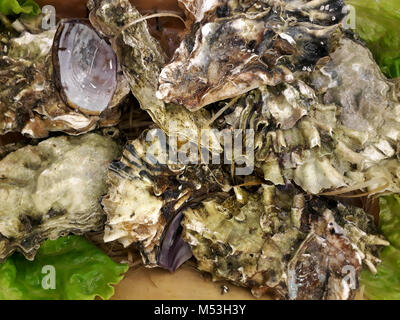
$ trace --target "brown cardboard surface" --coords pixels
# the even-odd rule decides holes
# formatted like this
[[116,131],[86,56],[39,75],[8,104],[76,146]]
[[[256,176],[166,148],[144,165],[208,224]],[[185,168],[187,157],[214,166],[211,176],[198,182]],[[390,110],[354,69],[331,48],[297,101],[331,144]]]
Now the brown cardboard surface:
[[[184,266],[173,273],[158,268],[154,269],[147,269],[143,267],[136,270],[131,270],[125,275],[125,279],[115,288],[114,300],[145,300],[149,299],[158,300],[239,300],[252,300],[257,299],[252,296],[249,289],[239,287],[223,282],[213,282],[199,272],[187,266]],[[221,285],[225,285],[229,287],[229,292],[225,294],[221,294]],[[266,296],[263,300],[268,299]]]

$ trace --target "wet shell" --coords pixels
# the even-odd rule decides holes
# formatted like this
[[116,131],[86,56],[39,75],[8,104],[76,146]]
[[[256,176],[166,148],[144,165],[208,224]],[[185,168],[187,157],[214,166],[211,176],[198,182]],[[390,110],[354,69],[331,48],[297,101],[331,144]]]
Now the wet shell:
[[108,194],[103,198],[102,203],[108,217],[105,229],[105,242],[118,240],[126,247],[134,244],[138,246],[146,266],[160,266],[173,271],[191,256],[190,250],[180,237],[181,232],[179,223],[182,218],[180,214],[184,208],[197,203],[219,190],[225,182],[225,177],[218,167],[213,170],[201,167],[177,164],[168,158],[168,151],[165,138],[160,138],[156,129],[144,133],[142,137],[128,143],[124,150],[122,159],[111,164],[109,170],[108,178],[109,188]]
[[[157,125],[168,135],[178,135],[182,141],[191,141],[197,143],[196,137],[201,130],[211,129],[209,124],[210,114],[205,110],[194,113],[179,105],[165,103],[156,97],[158,80],[161,70],[165,63],[165,57],[159,44],[150,34],[146,21],[136,22],[142,17],[136,9],[132,6],[128,0],[91,0],[87,3],[90,10],[90,21],[97,31],[110,39],[113,48],[116,53],[120,64],[133,94],[138,100],[142,109],[147,111]],[[211,136],[211,148],[221,150],[217,137]]]
[[75,135],[84,133],[98,128],[116,125],[120,117],[120,111],[118,107],[130,91],[123,77],[118,76],[118,84],[112,102],[107,109],[96,115],[90,115],[83,113],[78,109],[72,108],[63,102],[56,87],[55,82],[52,54],[53,42],[56,30],[50,30],[35,34],[25,32],[18,37],[11,38],[7,45],[7,50],[0,58],[2,69],[0,73],[0,134],[11,132],[19,132],[34,138],[48,137],[49,132],[60,131]]
[[120,148],[117,143],[108,137],[97,134],[90,134],[77,137],[69,137],[65,136],[47,139],[35,146],[27,146],[9,154],[0,161],[0,260],[3,261],[16,250],[25,255],[27,259],[33,260],[34,256],[42,241],[49,239],[54,239],[70,233],[79,234],[102,229],[105,219],[105,215],[100,205],[100,197],[107,192],[106,178],[107,168],[110,162],[120,155]]
[[111,103],[117,87],[117,63],[116,56],[109,44],[97,34],[95,30],[85,23],[75,20],[61,22],[56,34],[53,49],[53,58],[58,88],[63,98],[64,102],[74,109],[77,109],[86,114],[98,115],[109,107]]
[[[191,245],[193,253],[198,262],[198,269],[212,274],[215,280],[227,280],[242,286],[250,287],[257,296],[266,292],[273,293],[281,298],[298,299],[352,299],[358,287],[357,281],[363,262],[374,270],[374,266],[379,260],[374,257],[376,245],[388,245],[388,242],[373,234],[373,221],[362,210],[316,199],[308,202],[303,195],[290,186],[281,191],[273,186],[264,185],[259,193],[246,194],[244,190],[240,191],[246,197],[209,200],[205,200],[200,207],[185,210],[182,223],[184,230],[183,237]],[[355,283],[351,289],[343,279],[346,266],[354,271]]]
[[291,181],[295,183],[308,193],[313,194],[330,191],[332,195],[356,191],[367,194],[400,193],[400,165],[398,148],[400,136],[400,104],[396,94],[397,90],[394,82],[387,80],[380,71],[368,49],[350,39],[342,39],[337,48],[330,55],[330,59],[321,61],[319,68],[310,75],[304,74],[290,84],[283,84],[278,87],[262,87],[242,97],[232,107],[225,117],[225,128],[255,128],[255,153],[256,167],[263,171],[264,179],[278,185],[284,185]]
[[183,5],[195,16],[197,21],[177,50],[171,62],[164,67],[160,75],[157,97],[166,102],[180,104],[193,111],[215,102],[237,96],[263,85],[275,86],[280,83],[294,81],[293,72],[303,68],[311,70],[319,59],[327,55],[340,35],[340,22],[344,15],[342,11],[344,4],[343,0],[308,1],[239,1],[235,0],[225,1],[182,1]]

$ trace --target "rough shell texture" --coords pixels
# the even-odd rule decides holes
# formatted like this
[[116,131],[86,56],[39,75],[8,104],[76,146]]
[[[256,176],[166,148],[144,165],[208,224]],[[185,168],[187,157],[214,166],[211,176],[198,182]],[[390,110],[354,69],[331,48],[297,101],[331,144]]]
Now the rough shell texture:
[[105,127],[117,124],[120,116],[119,108],[113,108],[120,103],[129,92],[129,88],[123,77],[119,77],[119,84],[113,102],[110,107],[99,115],[89,116],[67,106],[60,98],[53,79],[52,49],[55,30],[51,30],[35,34],[25,32],[18,37],[9,39],[6,50],[0,58],[1,69],[0,74],[0,135],[9,132],[21,132],[25,135],[35,138],[47,137],[50,131],[61,131],[75,135],[84,133],[100,127]]
[[[211,199],[204,201],[200,207],[185,210],[182,224],[184,228],[183,238],[191,245],[200,270],[211,273],[215,280],[225,279],[239,285],[252,288],[254,294],[259,295],[265,292],[275,293],[279,298],[302,299],[349,299],[353,297],[358,287],[357,279],[363,262],[372,266],[379,261],[373,254],[377,245],[389,245],[386,241],[377,236],[371,234],[373,222],[362,210],[316,199],[308,202],[303,195],[291,187],[281,191],[273,186],[264,185],[259,192],[250,194],[241,189],[239,198]],[[354,280],[354,288],[344,279],[349,269],[353,270]]]
[[292,72],[304,68],[311,70],[319,58],[326,56],[340,34],[340,22],[343,17],[344,2],[340,0],[308,1],[240,1],[236,0],[220,1],[185,1],[180,1],[195,16],[197,21],[177,50],[172,60],[161,72],[157,97],[165,101],[184,105],[190,110],[197,110],[206,105],[242,94],[262,85],[276,85],[282,82],[289,82],[293,80]]
[[400,165],[399,156],[400,130],[400,104],[396,94],[397,90],[394,82],[388,80],[383,76],[368,50],[360,44],[348,39],[342,39],[337,49],[330,54],[330,58],[320,62],[318,69],[311,74],[298,76],[303,79],[273,87],[262,87],[249,93],[238,100],[224,118],[222,128],[255,128],[256,167],[263,171],[264,179],[278,185],[284,185],[290,181],[294,182],[308,193],[317,194],[329,190],[336,190],[339,194],[366,188],[365,192],[372,194],[400,192]]
[[42,241],[46,239],[54,239],[67,233],[82,234],[89,231],[102,229],[104,223],[105,215],[100,205],[100,197],[107,192],[106,180],[107,168],[112,160],[120,156],[120,148],[116,142],[110,138],[97,134],[89,134],[78,137],[59,137],[47,139],[35,146],[27,146],[7,155],[0,163],[0,260],[2,261],[14,251],[21,251],[29,260],[33,259]]
[[[159,137],[157,130],[152,130],[144,133],[142,137],[128,143],[124,150],[122,159],[111,164],[108,176],[110,188],[108,193],[103,199],[102,203],[108,217],[105,230],[105,242],[118,240],[126,247],[135,243],[141,251],[144,262],[147,266],[159,265],[171,269],[176,269],[175,256],[179,262],[183,260],[178,256],[184,251],[184,256],[188,257],[187,251],[181,242],[179,234],[174,234],[179,226],[176,216],[186,207],[198,203],[213,192],[219,190],[221,184],[225,183],[225,178],[219,169],[213,170],[197,166],[175,165],[166,155],[167,146],[166,140]],[[172,244],[162,244],[165,237],[178,242],[176,250]],[[169,249],[175,251],[170,254]]]
[[[201,131],[209,128],[210,115],[205,110],[193,113],[181,106],[165,103],[156,97],[158,78],[165,61],[165,57],[159,44],[150,34],[146,21],[136,22],[141,16],[128,0],[92,0],[87,3],[90,10],[90,20],[93,26],[101,33],[110,38],[113,48],[117,54],[119,62],[126,78],[129,82],[133,94],[138,100],[142,109],[146,110],[158,126],[169,135],[179,134],[182,140],[191,140]],[[217,150],[219,145],[215,137],[213,144]],[[175,124],[174,128],[170,127],[171,123]]]
[[235,11],[236,13],[247,12],[259,12],[261,8],[263,9],[271,7],[275,9],[283,8],[292,15],[293,15],[300,21],[315,21],[321,24],[330,24],[335,21],[334,17],[339,17],[343,10],[343,2],[339,1],[315,0],[316,1],[304,0],[263,0],[265,1],[231,0],[178,0],[179,4],[190,14],[195,22],[199,22],[205,20],[212,20],[232,15]]

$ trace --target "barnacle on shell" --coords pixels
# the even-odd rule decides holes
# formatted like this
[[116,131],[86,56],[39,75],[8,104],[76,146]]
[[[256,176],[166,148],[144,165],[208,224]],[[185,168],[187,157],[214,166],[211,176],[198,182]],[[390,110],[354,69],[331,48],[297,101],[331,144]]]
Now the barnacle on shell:
[[91,231],[102,230],[104,223],[105,215],[100,205],[100,197],[107,192],[106,177],[108,164],[120,155],[120,148],[117,142],[109,137],[93,133],[77,137],[62,136],[45,140],[36,145],[29,145],[9,154],[0,161],[0,260],[3,261],[16,250],[23,254],[32,261],[42,241],[49,239],[54,239],[70,233],[81,234]]

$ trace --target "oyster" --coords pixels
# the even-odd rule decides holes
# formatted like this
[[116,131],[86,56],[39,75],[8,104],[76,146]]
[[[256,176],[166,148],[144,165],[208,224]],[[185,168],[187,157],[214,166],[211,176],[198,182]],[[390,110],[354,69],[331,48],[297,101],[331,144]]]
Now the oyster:
[[220,128],[255,128],[255,165],[263,175],[264,179],[278,185],[284,185],[291,181],[308,193],[315,194],[332,190],[332,195],[366,189],[366,194],[393,193],[400,193],[400,162],[399,158],[400,128],[400,104],[395,83],[385,78],[374,61],[368,49],[351,39],[343,38],[329,57],[320,61],[317,70],[311,73],[302,74],[292,83],[286,83],[273,87],[261,87],[240,98],[226,113]]
[[[100,33],[109,38],[116,53],[124,74],[130,85],[132,93],[138,100],[142,109],[146,110],[157,125],[169,135],[177,135],[181,141],[191,141],[197,143],[197,137],[200,131],[210,129],[209,121],[211,117],[206,110],[193,113],[178,105],[165,103],[156,97],[158,78],[165,61],[165,57],[159,44],[150,34],[146,21],[139,21],[141,16],[128,0],[89,0],[88,5],[90,12],[89,18],[92,24]],[[211,133],[211,148],[217,151],[222,151],[217,138]]]
[[120,148],[114,140],[107,136],[92,133],[78,137],[72,137],[62,136],[48,139],[35,146],[27,146],[9,154],[0,161],[0,260],[3,261],[16,250],[24,254],[27,259],[33,260],[34,256],[42,241],[49,239],[55,239],[68,233],[81,234],[89,231],[102,229],[105,219],[105,215],[100,205],[100,197],[107,192],[106,179],[107,167],[112,160],[120,156]]
[[102,201],[103,206],[108,218],[105,229],[105,242],[118,240],[126,247],[135,243],[140,249],[144,263],[148,266],[160,265],[173,271],[191,256],[190,251],[180,238],[179,223],[182,218],[181,213],[184,208],[198,203],[206,197],[222,188],[229,188],[227,178],[219,168],[214,169],[202,166],[188,165],[179,164],[168,158],[167,139],[156,130],[144,132],[141,137],[128,143],[124,150],[122,160],[111,163],[108,176],[109,191]]
[[55,52],[53,56],[56,74],[59,81],[59,90],[65,103],[74,108],[79,110],[84,113],[98,115],[107,109],[111,103],[117,87],[117,63],[115,54],[110,46],[97,34],[95,30],[89,27],[83,22],[73,20],[71,21],[63,21],[60,25],[57,32],[55,43]]
[[282,82],[290,82],[294,80],[293,72],[304,68],[311,70],[317,61],[328,54],[340,35],[340,23],[344,15],[344,2],[340,0],[296,1],[240,1],[236,0],[218,1],[190,1],[182,0],[180,1],[195,17],[195,23],[168,65],[164,67],[160,75],[157,97],[162,100],[186,106],[190,110],[194,111],[214,102],[237,96],[263,85],[274,86]]
[[169,224],[164,230],[157,257],[157,265],[172,272],[179,268],[181,265],[192,257],[191,247],[185,242],[181,236],[182,234],[182,228],[180,224],[184,215],[181,211],[180,213],[176,214]]
[[[371,218],[361,209],[323,198],[305,196],[305,192],[315,195],[325,191],[346,192],[367,188],[369,193],[398,192],[398,92],[394,84],[383,77],[368,51],[360,44],[343,37],[339,23],[343,16],[343,1],[181,1],[195,21],[189,34],[179,48],[172,62],[162,70],[166,61],[158,43],[151,37],[146,24],[136,9],[126,0],[92,0],[88,3],[91,23],[101,35],[109,39],[133,94],[159,127],[172,138],[178,134],[178,143],[173,145],[160,131],[149,131],[126,145],[121,160],[111,163],[108,174],[109,191],[101,201],[107,215],[104,242],[119,241],[125,247],[136,244],[147,267],[160,266],[173,271],[193,254],[200,270],[212,273],[215,279],[223,279],[252,288],[255,295],[270,291],[286,299],[351,299],[359,287],[357,281],[363,265],[376,272],[378,248],[389,243],[376,235]],[[231,167],[175,162],[167,151],[176,148],[178,154],[188,152],[182,147],[187,140],[199,150],[198,131],[210,129],[211,125],[219,129],[255,129],[256,175],[246,178],[231,177]],[[203,105],[234,97],[218,115],[220,121],[214,121]],[[371,100],[381,107],[376,124],[365,110],[378,112]],[[250,193],[241,185],[263,185],[258,191]],[[277,186],[263,184],[254,176],[260,176]],[[358,98],[368,89],[369,101]],[[350,78],[361,80],[356,84],[351,83]],[[178,124],[171,129],[170,122]]]
[[[88,109],[99,108],[98,101],[94,99],[96,106],[92,105],[90,101],[81,106],[68,106],[60,97],[54,80],[53,73],[54,69],[61,71],[67,68],[69,74],[74,76],[61,84],[64,89],[71,83],[75,86],[89,86],[89,82],[93,80],[93,70],[99,67],[96,61],[101,61],[104,52],[97,50],[96,55],[91,61],[88,52],[91,48],[85,45],[92,37],[94,41],[100,41],[98,35],[88,26],[84,26],[86,32],[82,32],[80,37],[85,36],[86,40],[70,42],[69,45],[76,45],[72,51],[76,54],[81,54],[83,59],[66,60],[60,65],[59,58],[65,59],[72,47],[58,47],[58,41],[54,41],[56,34],[55,29],[34,34],[25,32],[18,37],[10,38],[8,42],[7,49],[0,58],[1,69],[0,74],[0,135],[9,132],[19,132],[34,138],[43,138],[53,131],[61,131],[71,134],[81,134],[102,127],[112,126],[118,123],[120,112],[116,106],[122,102],[129,92],[129,88],[123,77],[119,76],[117,80],[118,85],[110,103],[104,100],[108,107],[97,110],[102,112],[87,112]],[[85,96],[83,100],[100,96],[96,90],[85,90],[74,98]],[[76,73],[82,66],[83,61],[92,67],[92,76],[86,77],[84,73]],[[108,55],[112,54],[110,47],[104,41],[96,43],[98,48],[103,47]],[[53,49],[56,53],[64,49],[64,54],[55,59],[57,66],[53,66]],[[61,22],[60,29],[64,28],[65,22]],[[74,101],[79,104],[84,101]],[[76,20],[76,24],[83,25]],[[114,74],[111,78],[116,76],[116,69]]]
[[311,1],[307,0],[285,0],[284,2],[275,0],[259,1],[213,0],[178,0],[179,4],[186,10],[195,22],[200,22],[204,20],[208,21],[230,16],[234,13],[247,12],[253,13],[260,11],[260,8],[267,9],[271,7],[277,8],[282,7],[289,13],[294,16],[300,21],[315,21],[323,25],[324,23],[329,24],[337,19],[333,18],[339,16],[344,12],[343,7],[344,3],[340,1],[335,2],[324,0]]
[[[254,294],[259,295],[265,292],[275,293],[279,298],[300,299],[349,299],[353,297],[358,287],[357,281],[363,262],[376,272],[374,265],[380,260],[375,257],[377,246],[385,246],[390,244],[373,233],[373,220],[360,209],[320,199],[306,200],[303,194],[290,186],[283,190],[264,184],[258,193],[248,193],[242,189],[236,191],[241,197],[216,198],[203,201],[200,207],[185,209],[182,224],[184,229],[183,237],[191,245],[194,256],[197,260],[199,269],[211,273],[215,280],[228,280],[238,285],[252,288]],[[349,282],[346,276],[351,269],[354,282]]]

